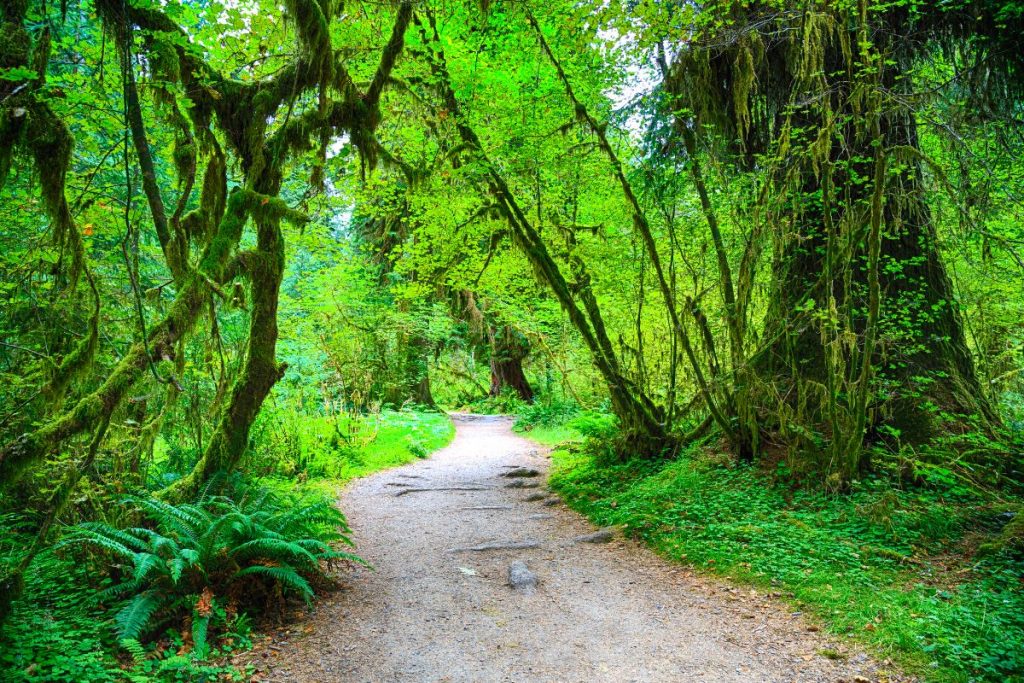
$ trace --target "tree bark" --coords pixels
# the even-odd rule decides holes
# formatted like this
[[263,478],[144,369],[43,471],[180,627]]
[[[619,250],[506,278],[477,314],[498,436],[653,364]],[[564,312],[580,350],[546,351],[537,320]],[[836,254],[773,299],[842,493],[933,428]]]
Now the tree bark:
[[534,396],[533,391],[523,371],[522,363],[529,353],[529,342],[523,335],[510,326],[504,325],[498,329],[490,331],[491,351],[490,367],[491,377],[490,396],[496,397],[506,390],[512,390],[521,400],[532,404]]
[[[967,343],[952,284],[939,251],[936,229],[926,199],[916,122],[911,111],[887,106],[880,118],[880,144],[885,153],[900,157],[902,168],[879,181],[884,182],[878,285],[884,295],[878,322],[878,341],[869,360],[873,368],[873,400],[869,402],[868,439],[876,438],[883,426],[903,443],[922,444],[937,436],[943,428],[937,419],[940,412],[968,416],[977,415],[989,422],[997,418],[982,392]],[[870,282],[868,229],[857,226],[862,234],[847,257],[846,273],[829,263],[829,222],[838,220],[810,198],[822,192],[822,183],[808,163],[803,171],[803,200],[813,207],[796,221],[797,232],[784,242],[773,267],[774,291],[765,324],[766,349],[760,352],[756,370],[767,380],[792,385],[812,380],[823,382],[829,369],[821,331],[807,310],[811,302],[815,312],[828,311],[832,300],[839,311],[849,311],[848,326],[860,336],[867,334]],[[870,138],[841,150],[837,143],[829,161],[840,167],[847,163],[861,177],[872,177],[870,161],[874,154]],[[851,173],[839,172],[833,184],[847,193],[846,210],[862,205],[866,219],[875,183],[854,184]],[[809,415],[817,421],[827,421],[827,412],[813,392],[791,393],[794,401],[808,401]],[[891,72],[882,77],[889,88],[895,83],[897,74]],[[844,134],[848,146],[857,134],[850,129]]]
[[755,204],[757,221],[775,231],[769,302],[760,349],[747,361],[751,381],[737,388],[737,402],[748,402],[764,430],[775,430],[787,440],[821,451],[811,432],[829,435],[830,451],[856,463],[839,465],[845,476],[866,464],[862,442],[888,435],[901,443],[921,444],[939,434],[942,413],[996,420],[979,386],[950,280],[943,263],[927,201],[912,95],[913,48],[903,44],[914,28],[900,12],[872,14],[860,7],[780,8],[756,3],[744,8],[727,36],[714,29],[695,37],[681,52],[665,83],[673,99],[676,128],[692,157],[695,150],[691,137],[696,131],[714,148],[722,149],[737,166],[764,179]]

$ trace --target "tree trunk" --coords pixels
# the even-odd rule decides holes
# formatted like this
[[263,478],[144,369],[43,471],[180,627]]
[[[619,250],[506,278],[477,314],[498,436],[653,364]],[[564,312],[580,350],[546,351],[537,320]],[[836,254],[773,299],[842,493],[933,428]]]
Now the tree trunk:
[[[882,300],[874,335],[878,337],[869,360],[872,368],[865,436],[869,441],[887,435],[905,444],[922,444],[949,428],[939,422],[940,413],[980,417],[988,423],[996,419],[979,385],[951,282],[938,249],[935,226],[926,199],[915,116],[909,109],[886,103],[878,116],[879,149],[891,160],[880,189],[875,182],[856,182],[872,176],[873,140],[851,124],[842,129],[842,140],[834,142],[828,159],[835,176],[826,180],[805,160],[796,201],[805,208],[790,216],[795,234],[784,238],[773,265],[773,295],[764,326],[767,345],[756,363],[756,370],[765,380],[787,387],[780,391],[815,424],[829,424],[828,392],[818,391],[809,381],[823,386],[835,380],[836,364],[831,362],[820,316],[834,310],[842,320],[836,329],[855,333],[859,339],[867,334],[870,280],[867,219],[873,201],[880,201],[882,228],[877,276]],[[890,66],[880,79],[887,92],[906,86],[897,67]],[[837,251],[835,233],[844,219],[852,236],[849,251]],[[854,376],[853,364],[862,348],[844,343],[843,354]],[[824,124],[812,113],[798,123],[811,131]]]
[[419,333],[415,333],[407,339],[405,345],[405,361],[403,369],[403,395],[400,402],[410,399],[417,404],[432,408],[437,406],[432,394],[429,371],[429,341]]
[[491,358],[490,362],[491,376],[490,396],[495,397],[507,389],[514,391],[519,398],[528,403],[533,403],[533,391],[523,371],[522,363],[529,353],[529,342],[523,335],[508,325],[504,325],[498,330],[491,330]]
[[276,382],[283,376],[287,365],[276,361],[276,343],[278,336],[277,312],[280,288],[285,263],[284,242],[278,217],[265,216],[256,220],[257,234],[257,255],[250,261],[251,305],[249,339],[242,371],[232,388],[228,403],[222,408],[218,424],[204,453],[191,472],[163,492],[165,498],[178,501],[194,496],[211,476],[218,472],[229,472],[237,466],[248,446],[249,432],[263,402]]
[[[674,110],[689,112],[675,121],[682,139],[696,131],[744,170],[765,180],[755,202],[758,224],[775,231],[769,303],[759,352],[742,368],[751,380],[736,388],[737,403],[750,408],[761,430],[772,430],[799,450],[828,452],[820,463],[844,478],[865,464],[863,442],[887,436],[900,444],[926,442],[941,432],[941,415],[957,414],[995,420],[979,386],[950,281],[938,250],[935,227],[927,203],[914,110],[912,29],[904,12],[858,13],[847,7],[826,5],[781,13],[776,5],[753,3],[738,12],[727,34],[714,27],[695,36],[680,52],[665,82]],[[752,269],[740,273],[740,281],[751,282]]]

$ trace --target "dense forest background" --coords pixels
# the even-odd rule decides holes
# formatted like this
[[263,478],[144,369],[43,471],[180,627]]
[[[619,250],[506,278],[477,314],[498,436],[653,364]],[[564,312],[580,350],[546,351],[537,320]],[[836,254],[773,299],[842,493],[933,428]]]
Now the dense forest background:
[[[540,440],[569,440],[559,484],[585,513],[627,526],[666,552],[751,580],[830,589],[796,594],[888,653],[943,680],[1004,680],[1024,675],[1021,581],[1024,442],[1024,4],[997,0],[677,3],[343,3],[337,0],[158,2],[154,0],[5,0],[0,31],[0,609],[5,644],[0,663],[17,680],[211,679],[225,674],[223,655],[247,643],[255,623],[323,590],[328,563],[357,561],[330,497],[338,482],[428,453],[451,437],[442,409],[516,413]],[[850,626],[851,603],[902,599],[901,618]],[[794,559],[829,543],[857,557],[809,568]],[[664,518],[686,507],[702,526]],[[879,588],[903,582],[918,587],[890,594]],[[769,529],[784,508],[792,523]]]

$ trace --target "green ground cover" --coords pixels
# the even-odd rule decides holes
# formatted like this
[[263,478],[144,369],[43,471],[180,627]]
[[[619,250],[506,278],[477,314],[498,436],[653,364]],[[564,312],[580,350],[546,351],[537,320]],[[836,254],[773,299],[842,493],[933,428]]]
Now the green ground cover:
[[868,645],[878,656],[890,658],[928,681],[1024,681],[1024,557],[1012,544],[998,547],[997,535],[1021,504],[960,487],[899,489],[880,477],[857,482],[850,494],[834,495],[794,486],[781,467],[777,472],[732,464],[697,448],[673,461],[610,461],[601,442],[590,439],[584,447],[571,425],[538,426],[525,433],[539,442],[550,445],[567,436],[572,440],[554,450],[551,483],[569,505],[600,525],[618,525],[669,559],[781,594],[796,609],[815,615],[831,633]]

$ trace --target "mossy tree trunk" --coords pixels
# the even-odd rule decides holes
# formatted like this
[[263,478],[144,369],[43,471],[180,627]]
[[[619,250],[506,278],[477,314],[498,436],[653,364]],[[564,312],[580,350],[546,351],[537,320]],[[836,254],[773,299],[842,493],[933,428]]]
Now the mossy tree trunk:
[[[875,438],[886,432],[903,443],[922,444],[940,434],[944,426],[937,420],[942,412],[991,420],[996,419],[979,385],[953,288],[940,253],[935,226],[926,200],[921,156],[913,114],[905,110],[888,111],[880,117],[881,148],[891,156],[900,158],[885,180],[878,278],[884,297],[879,315],[879,341],[869,359],[874,371],[868,438]],[[801,402],[813,422],[828,422],[828,408],[816,393],[798,390],[809,380],[824,384],[827,374],[835,370],[815,316],[832,308],[848,314],[848,327],[859,335],[866,334],[870,273],[866,224],[859,229],[861,236],[845,255],[836,255],[849,261],[843,269],[826,262],[834,252],[829,245],[829,221],[837,221],[835,207],[827,209],[815,198],[823,192],[822,182],[809,167],[801,180],[803,209],[796,223],[797,229],[781,242],[772,270],[773,289],[763,334],[770,343],[760,354],[756,370],[768,381],[798,388],[792,402]],[[831,164],[850,168],[831,179],[836,188],[846,187],[848,204],[869,207],[875,188],[871,182],[856,186],[850,175],[870,176],[870,167],[852,160],[873,158],[870,139],[858,146],[833,149]]]
[[428,338],[416,329],[408,333],[401,332],[397,341],[398,352],[400,356],[397,383],[392,386],[392,390],[389,401],[397,406],[409,401],[422,406],[433,408],[437,406],[432,394],[430,376],[430,343]]
[[[742,369],[746,381],[736,387],[737,401],[755,414],[762,430],[772,431],[841,480],[850,478],[867,463],[863,441],[887,435],[897,443],[921,444],[940,433],[939,415],[960,414],[961,428],[977,418],[983,424],[995,419],[976,377],[950,279],[944,267],[926,197],[922,156],[915,121],[912,77],[916,43],[905,40],[913,28],[900,8],[888,13],[869,12],[865,5],[814,8],[786,13],[773,6],[754,4],[736,12],[734,30],[725,36],[711,26],[685,47],[666,79],[677,130],[691,159],[706,151],[721,152],[741,169],[758,173],[762,180],[754,211],[772,237],[771,294],[760,348]],[[739,281],[751,283],[755,266],[745,262]],[[738,326],[746,329],[745,293],[741,292]],[[692,140],[695,130],[705,145],[699,150]]]
[[250,430],[263,402],[277,381],[283,376],[286,366],[276,361],[276,344],[278,337],[277,314],[280,288],[285,264],[284,242],[279,218],[269,216],[256,220],[257,248],[247,260],[251,308],[248,340],[242,369],[229,394],[207,448],[191,472],[164,492],[164,497],[175,500],[185,500],[195,495],[205,481],[218,472],[230,472],[237,466],[247,449]]
[[533,391],[523,371],[523,361],[529,355],[530,347],[526,337],[509,325],[503,325],[498,328],[490,330],[491,356],[490,361],[491,379],[490,396],[498,396],[505,391],[512,391],[522,400],[528,403],[533,403]]

